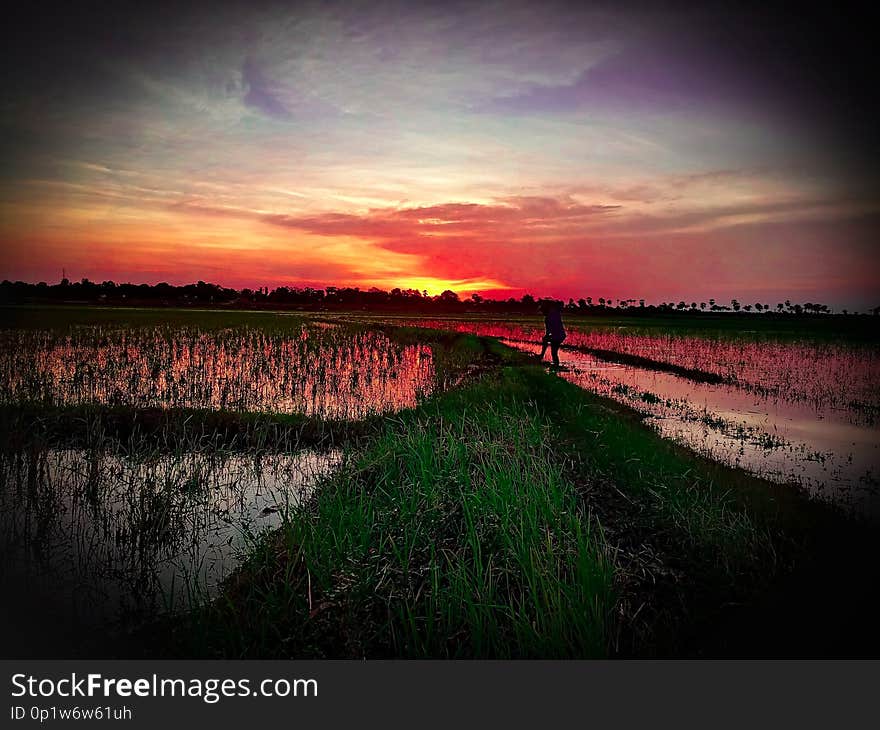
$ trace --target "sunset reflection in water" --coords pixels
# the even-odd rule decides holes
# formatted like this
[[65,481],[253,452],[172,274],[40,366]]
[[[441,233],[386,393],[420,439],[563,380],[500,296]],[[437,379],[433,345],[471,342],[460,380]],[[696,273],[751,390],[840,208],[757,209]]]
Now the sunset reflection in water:
[[303,414],[328,419],[355,419],[414,406],[433,391],[435,376],[432,348],[422,344],[402,345],[375,331],[347,331],[339,328],[304,325],[287,334],[270,334],[253,328],[207,332],[183,328],[158,328],[123,331],[84,328],[64,337],[47,331],[5,331],[0,366],[0,399],[6,402],[34,401],[46,405],[78,405],[92,403],[117,406],[202,409]]

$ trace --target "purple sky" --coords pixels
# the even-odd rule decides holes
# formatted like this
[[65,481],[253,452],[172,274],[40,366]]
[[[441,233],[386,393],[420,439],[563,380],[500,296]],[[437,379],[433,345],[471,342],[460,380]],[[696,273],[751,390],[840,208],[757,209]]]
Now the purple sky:
[[416,3],[264,3],[131,7],[123,3],[79,5],[64,15],[42,12],[8,27],[0,125],[0,278],[58,280],[62,266],[75,278],[184,282],[202,278],[237,286],[349,284],[575,296],[690,300],[821,301],[853,308],[880,304],[880,270],[877,263],[876,80],[872,73],[869,26],[852,7],[760,14],[727,4],[667,4],[661,13],[650,4]]

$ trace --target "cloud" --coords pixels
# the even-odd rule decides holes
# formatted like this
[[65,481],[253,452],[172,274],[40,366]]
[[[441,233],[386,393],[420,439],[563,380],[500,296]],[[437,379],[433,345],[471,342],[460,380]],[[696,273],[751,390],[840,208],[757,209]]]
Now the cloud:
[[[349,3],[267,7],[237,4],[178,12],[172,25],[153,11],[116,8],[108,17],[74,11],[45,36],[43,14],[17,35],[9,56],[22,67],[5,90],[0,150],[9,161],[0,173],[0,205],[7,249],[31,235],[34,245],[22,245],[17,267],[32,259],[70,262],[76,247],[114,240],[120,272],[128,260],[133,271],[174,261],[215,272],[226,264],[215,251],[236,249],[240,274],[275,283],[279,277],[391,279],[401,274],[455,281],[496,281],[553,291],[579,291],[600,279],[625,289],[627,272],[641,295],[651,296],[678,274],[749,286],[753,263],[764,277],[820,271],[818,256],[799,258],[801,235],[820,230],[829,253],[850,247],[853,216],[877,205],[873,148],[857,134],[843,146],[812,133],[823,106],[873,134],[875,115],[860,113],[870,94],[852,80],[859,66],[840,62],[834,77],[815,76],[824,66],[807,63],[812,44],[746,13],[718,11],[647,13],[564,3],[497,2],[478,4]],[[785,228],[788,253],[759,264],[749,251],[780,251],[776,236]],[[800,21],[822,45],[828,28]],[[855,250],[867,271],[873,258],[865,246]],[[156,253],[153,239],[158,236],[175,256]],[[53,237],[57,248],[38,242],[39,236]],[[29,53],[36,42],[46,53]]]
[[449,203],[427,206],[372,210],[362,215],[335,213],[306,216],[274,215],[262,216],[262,220],[270,224],[299,229],[321,235],[347,235],[378,239],[391,239],[491,233],[495,236],[508,234],[517,231],[534,231],[554,225],[580,222],[617,211],[620,205],[588,205],[579,203],[568,197],[519,196],[507,198],[495,204]]
[[332,212],[310,215],[267,214],[211,208],[212,215],[248,215],[268,224],[325,236],[351,236],[405,247],[430,239],[448,243],[456,240],[524,242],[537,242],[584,236],[611,238],[637,236],[647,237],[690,232],[709,232],[749,223],[833,221],[876,212],[880,206],[872,200],[798,197],[734,200],[697,204],[692,201],[674,206],[628,208],[618,204],[584,204],[569,196],[514,196],[490,204],[452,203],[415,207],[373,209],[363,214]]
[[287,119],[291,116],[289,111],[273,92],[271,84],[265,77],[262,70],[252,58],[246,58],[242,70],[242,75],[247,91],[243,99],[245,104],[258,110],[271,117],[282,119]]

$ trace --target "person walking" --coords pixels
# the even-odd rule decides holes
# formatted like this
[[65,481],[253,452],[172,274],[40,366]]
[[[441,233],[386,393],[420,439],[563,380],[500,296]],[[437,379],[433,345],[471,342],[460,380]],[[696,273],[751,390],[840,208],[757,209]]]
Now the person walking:
[[543,360],[549,345],[552,358],[554,367],[560,367],[558,352],[560,346],[566,337],[562,319],[562,302],[550,300],[545,300],[541,302],[540,308],[544,315],[545,325],[545,334],[542,340],[542,348],[538,359]]

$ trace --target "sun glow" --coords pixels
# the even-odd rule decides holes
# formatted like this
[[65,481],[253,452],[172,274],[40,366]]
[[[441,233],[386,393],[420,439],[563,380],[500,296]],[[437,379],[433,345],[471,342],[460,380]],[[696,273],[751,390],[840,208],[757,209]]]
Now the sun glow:
[[429,296],[435,296],[447,290],[453,291],[460,295],[475,292],[480,292],[512,289],[508,285],[493,279],[467,279],[457,280],[428,277],[411,277],[397,280],[388,279],[369,282],[374,286],[384,289],[390,289],[397,287],[404,289],[413,289],[423,292],[427,292]]

